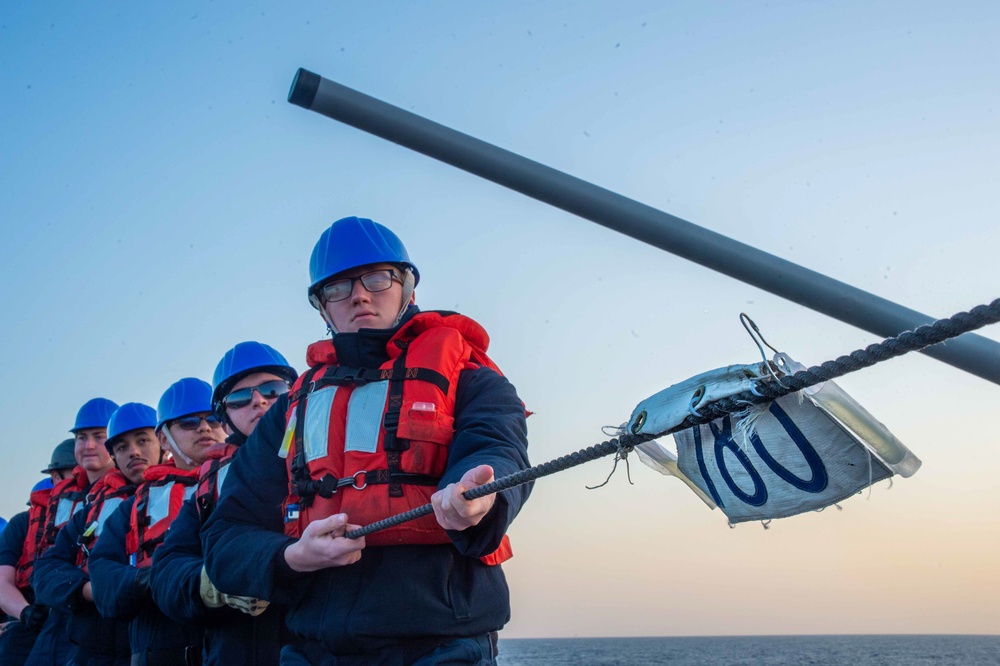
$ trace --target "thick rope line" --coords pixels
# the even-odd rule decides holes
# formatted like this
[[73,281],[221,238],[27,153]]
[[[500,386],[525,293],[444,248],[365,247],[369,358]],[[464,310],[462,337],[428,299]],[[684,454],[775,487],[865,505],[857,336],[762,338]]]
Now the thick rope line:
[[977,306],[968,312],[963,312],[887,339],[851,353],[783,378],[780,385],[772,380],[761,381],[750,391],[718,400],[705,406],[700,413],[708,419],[691,416],[674,429],[655,435],[651,439],[699,425],[745,409],[747,404],[761,404],[815,385],[905,354],[942,342],[970,331],[1000,321],[1000,298],[989,304]]
[[[602,457],[623,449],[616,440],[612,440],[569,454],[559,458],[509,475],[465,492],[463,496],[470,500],[503,490],[515,487],[542,477],[547,476]],[[429,503],[409,511],[394,515],[345,534],[346,538],[356,538],[412,520],[433,513],[433,508]]]
[[[760,381],[753,390],[718,400],[703,407],[699,415],[691,415],[673,429],[652,435],[627,434],[498,479],[463,493],[463,497],[469,500],[506,490],[611,454],[629,452],[638,444],[695,426],[705,424],[727,415],[745,410],[748,404],[760,404],[905,354],[939,343],[984,326],[1000,322],[1000,297],[987,305],[980,305],[970,310],[900,334],[851,353],[783,378],[780,385],[769,378]],[[427,504],[412,510],[398,514],[346,533],[345,537],[354,539],[434,513],[432,506]]]

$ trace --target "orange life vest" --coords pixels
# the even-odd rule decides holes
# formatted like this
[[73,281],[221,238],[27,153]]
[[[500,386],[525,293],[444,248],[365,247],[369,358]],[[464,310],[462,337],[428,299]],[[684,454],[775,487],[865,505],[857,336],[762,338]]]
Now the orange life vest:
[[75,513],[84,507],[91,484],[85,470],[78,466],[73,469],[73,475],[59,482],[52,490],[46,517],[45,531],[36,556],[40,556],[49,547],[54,544],[59,531],[72,517]]
[[88,495],[87,513],[84,530],[78,538],[77,542],[80,547],[77,556],[77,566],[87,572],[90,549],[101,533],[104,525],[109,516],[114,512],[123,501],[134,494],[135,488],[118,469],[109,472],[92,486]]
[[31,577],[36,555],[39,551],[43,539],[48,507],[53,487],[32,491],[29,501],[29,507],[28,528],[21,555],[15,568],[15,584],[17,588],[23,591],[31,588]]
[[137,488],[130,518],[130,529],[126,537],[126,549],[131,565],[138,567],[148,567],[151,563],[153,552],[163,542],[170,525],[178,514],[184,501],[192,496],[198,482],[198,469],[187,471],[177,468],[172,460],[166,463],[147,468],[143,475],[145,482]]
[[208,452],[209,458],[199,469],[199,481],[195,495],[195,502],[201,523],[205,523],[217,504],[220,493],[228,471],[228,466],[239,447],[229,443],[211,447]]
[[[294,384],[286,417],[286,432],[279,455],[286,458],[290,492],[285,503],[285,533],[298,538],[309,523],[344,511],[351,523],[364,525],[428,504],[446,469],[452,435],[458,378],[463,370],[485,367],[500,371],[485,353],[490,339],[484,329],[471,319],[454,313],[420,312],[404,324],[387,343],[388,360],[379,368],[349,368],[338,365],[332,341],[326,340],[310,345],[307,356],[311,369]],[[449,539],[432,514],[366,536],[367,546],[450,543]],[[507,537],[497,553],[482,559],[492,564],[510,556]]]

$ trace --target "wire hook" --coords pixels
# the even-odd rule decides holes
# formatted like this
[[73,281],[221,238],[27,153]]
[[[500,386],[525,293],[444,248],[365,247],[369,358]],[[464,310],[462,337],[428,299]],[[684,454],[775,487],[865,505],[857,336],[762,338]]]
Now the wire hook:
[[764,362],[764,366],[769,374],[780,386],[784,387],[784,385],[774,371],[764,349],[765,346],[771,350],[776,354],[782,353],[766,341],[755,322],[745,313],[741,312],[739,317],[740,321],[755,344],[758,348]]
[[614,460],[613,468],[604,482],[594,486],[585,486],[587,490],[592,490],[600,488],[608,484],[611,478],[617,469],[618,462],[624,460],[625,464],[627,480],[630,485],[634,485],[631,479],[629,462],[627,457],[632,447],[622,445],[617,439],[610,440],[616,445],[617,449]]

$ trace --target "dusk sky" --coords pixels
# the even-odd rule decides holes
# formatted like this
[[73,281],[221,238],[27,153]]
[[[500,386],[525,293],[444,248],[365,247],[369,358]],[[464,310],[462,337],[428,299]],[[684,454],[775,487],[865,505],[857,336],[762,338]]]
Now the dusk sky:
[[[423,3],[249,2],[93,3],[5,2],[0,10],[0,278],[0,375],[8,389],[0,405],[0,516],[18,513],[82,402],[96,396],[155,404],[166,386],[185,375],[209,379],[220,356],[240,340],[266,341],[304,371],[306,346],[326,330],[306,299],[309,254],[320,233],[338,218],[355,214],[385,223],[401,236],[422,276],[416,300],[423,308],[457,310],[481,322],[492,335],[491,353],[531,411],[529,453],[535,465],[604,440],[601,427],[623,423],[640,399],[715,366],[760,360],[738,317],[749,313],[772,344],[810,365],[876,342],[877,337],[285,101],[299,67],[931,316],[942,317],[1000,297],[1000,199],[1000,5],[989,2],[593,2]],[[630,460],[631,486],[622,466],[602,489],[612,463],[607,458],[541,480],[510,532],[516,557],[506,565],[514,613],[503,637],[867,633],[1000,633],[1000,483],[999,386],[915,353],[838,381],[924,462],[912,479],[895,478],[823,512],[731,528],[681,483]],[[1000,326],[979,333],[1000,342]]]

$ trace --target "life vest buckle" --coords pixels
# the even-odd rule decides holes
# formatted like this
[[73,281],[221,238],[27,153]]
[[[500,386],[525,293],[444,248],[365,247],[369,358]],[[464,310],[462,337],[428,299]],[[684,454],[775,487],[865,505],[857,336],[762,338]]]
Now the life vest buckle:
[[[304,484],[298,484],[300,489],[306,492],[300,492],[300,495],[318,495],[327,499],[331,498],[340,488],[351,487],[356,490],[362,490],[367,487],[367,470],[360,470],[351,476],[337,479],[334,475],[328,474],[320,479],[310,481]],[[362,481],[359,486],[358,477],[362,477]]]
[[376,372],[372,372],[370,368],[354,368],[338,366],[333,373],[327,372],[323,379],[337,385],[347,385],[362,386],[373,381],[377,381]]
[[[351,482],[351,487],[356,490],[364,490],[367,486],[367,470],[359,470],[351,477],[346,478],[341,481],[348,481],[349,478]],[[357,480],[359,476],[362,476],[364,480],[359,487]]]

